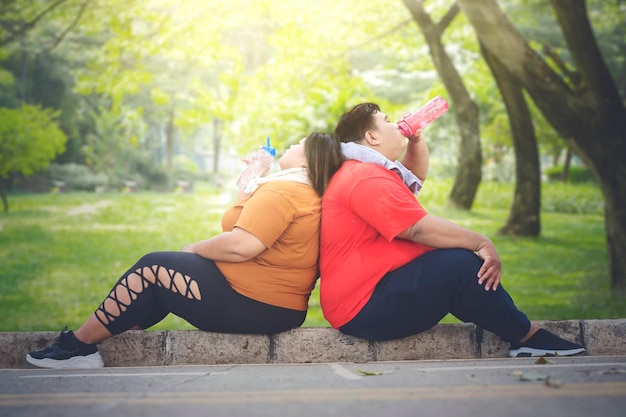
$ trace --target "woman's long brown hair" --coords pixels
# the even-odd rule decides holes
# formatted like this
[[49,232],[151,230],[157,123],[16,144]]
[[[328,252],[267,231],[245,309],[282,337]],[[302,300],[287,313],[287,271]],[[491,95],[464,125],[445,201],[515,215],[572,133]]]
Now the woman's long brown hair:
[[331,135],[323,133],[313,132],[308,135],[304,142],[304,150],[307,161],[307,173],[312,186],[321,197],[323,195],[331,178],[340,167],[344,160],[344,157],[341,150],[341,145],[339,140]]

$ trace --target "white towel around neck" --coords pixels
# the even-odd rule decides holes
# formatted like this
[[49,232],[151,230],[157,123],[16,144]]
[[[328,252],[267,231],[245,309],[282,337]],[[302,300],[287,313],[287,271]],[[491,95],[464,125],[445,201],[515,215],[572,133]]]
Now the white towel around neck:
[[375,164],[396,172],[411,191],[411,192],[418,196],[422,186],[422,181],[401,163],[397,161],[391,161],[378,152],[363,145],[353,142],[349,142],[347,143],[341,143],[342,152],[346,159],[358,160],[362,162]]
[[291,168],[282,170],[264,177],[253,179],[244,191],[252,194],[260,185],[274,181],[289,181],[306,184],[311,186],[308,177],[306,168],[302,167],[298,167],[296,168]]

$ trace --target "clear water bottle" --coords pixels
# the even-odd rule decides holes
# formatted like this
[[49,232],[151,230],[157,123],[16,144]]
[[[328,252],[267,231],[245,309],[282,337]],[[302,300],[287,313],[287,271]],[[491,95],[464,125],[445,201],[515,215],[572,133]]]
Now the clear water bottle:
[[408,138],[414,135],[418,131],[445,113],[448,109],[448,104],[444,98],[440,96],[437,96],[431,99],[415,112],[404,115],[398,122],[398,126],[404,136]]
[[270,139],[268,135],[266,145],[251,154],[247,157],[248,165],[242,174],[241,174],[236,183],[239,188],[246,193],[250,193],[256,185],[256,180],[268,172],[271,168],[274,157],[276,153],[276,149],[270,146]]

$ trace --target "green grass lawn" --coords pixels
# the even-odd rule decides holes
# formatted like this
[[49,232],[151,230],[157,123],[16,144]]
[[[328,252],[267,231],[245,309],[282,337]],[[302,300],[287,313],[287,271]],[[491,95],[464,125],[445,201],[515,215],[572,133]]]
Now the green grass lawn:
[[[60,330],[64,325],[75,329],[98,306],[115,281],[143,254],[153,251],[181,249],[185,244],[219,233],[221,213],[236,195],[201,183],[192,194],[143,192],[130,194],[112,193],[108,194],[78,193],[9,195],[11,211],[0,215],[0,331]],[[512,184],[481,184],[475,206],[470,213],[446,208],[445,203],[451,184],[448,180],[431,180],[419,198],[429,211],[489,236],[494,240],[503,261],[503,283],[518,305],[532,319],[586,319],[626,317],[626,300],[610,293],[601,198],[599,191],[592,185],[545,184],[543,191],[542,235],[538,238],[497,237],[495,232],[505,223],[512,194]],[[316,288],[312,296],[305,326],[327,326],[319,307],[319,296]],[[186,329],[191,327],[179,318],[170,316],[154,328],[163,329]],[[455,322],[454,317],[446,317],[443,322]]]

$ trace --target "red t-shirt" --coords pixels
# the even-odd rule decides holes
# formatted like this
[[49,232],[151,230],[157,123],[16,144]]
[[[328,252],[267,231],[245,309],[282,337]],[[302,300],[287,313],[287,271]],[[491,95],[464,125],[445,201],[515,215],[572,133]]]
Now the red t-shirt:
[[394,237],[428,214],[396,173],[377,165],[350,160],[345,162],[331,180],[322,200],[322,210],[320,252],[320,302],[326,320],[335,328],[341,327],[352,319],[369,300],[377,284],[385,274],[402,266],[433,248]]

